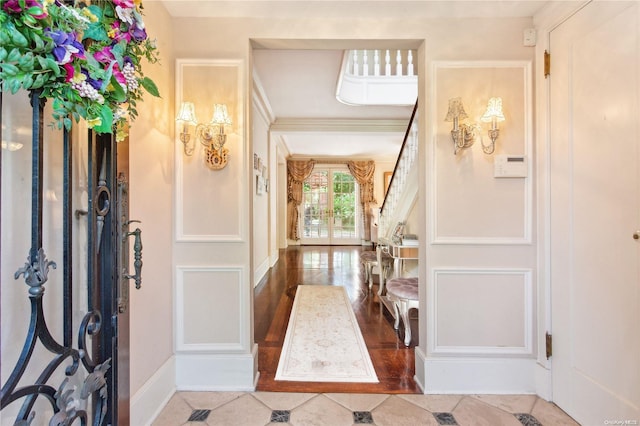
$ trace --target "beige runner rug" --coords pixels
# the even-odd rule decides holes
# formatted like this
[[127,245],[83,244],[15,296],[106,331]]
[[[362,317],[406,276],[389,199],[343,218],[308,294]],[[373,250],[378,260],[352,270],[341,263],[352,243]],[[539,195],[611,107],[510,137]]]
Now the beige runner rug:
[[319,382],[355,382],[378,383],[377,377],[345,288],[333,286],[315,285],[298,285],[276,374],[275,380]]

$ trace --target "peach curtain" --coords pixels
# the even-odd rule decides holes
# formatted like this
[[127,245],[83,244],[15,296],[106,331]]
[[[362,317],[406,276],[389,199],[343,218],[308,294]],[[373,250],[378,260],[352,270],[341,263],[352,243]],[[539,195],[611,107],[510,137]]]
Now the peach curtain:
[[370,210],[371,204],[375,203],[376,201],[374,197],[374,185],[373,181],[375,169],[375,162],[370,160],[366,161],[348,161],[347,164],[349,171],[359,184],[360,190],[360,199],[362,207],[362,211],[363,235],[365,240],[370,240],[371,236],[371,229],[370,225],[371,219]]
[[315,165],[315,160],[310,160],[306,161],[302,160],[287,160],[287,217],[288,227],[287,238],[294,240],[300,240],[298,225],[299,207],[302,201],[303,185],[304,180],[310,175]]

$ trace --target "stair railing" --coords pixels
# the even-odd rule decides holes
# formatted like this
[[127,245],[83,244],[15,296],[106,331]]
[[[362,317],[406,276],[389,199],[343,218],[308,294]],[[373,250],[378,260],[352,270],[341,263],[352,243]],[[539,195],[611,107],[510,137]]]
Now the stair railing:
[[388,237],[388,233],[391,226],[391,221],[395,215],[398,203],[405,189],[407,178],[413,168],[418,148],[418,125],[417,116],[418,102],[416,101],[404,138],[384,200],[380,209],[378,224],[379,228],[378,235],[382,237]]

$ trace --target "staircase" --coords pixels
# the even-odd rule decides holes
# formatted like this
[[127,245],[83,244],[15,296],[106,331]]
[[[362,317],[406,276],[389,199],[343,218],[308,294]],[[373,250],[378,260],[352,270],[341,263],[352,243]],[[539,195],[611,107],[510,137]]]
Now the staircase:
[[380,209],[378,224],[378,237],[390,240],[396,223],[405,221],[417,198],[418,192],[418,169],[416,159],[418,148],[418,103],[416,102],[394,170],[384,201]]
[[417,97],[418,91],[418,78],[414,69],[413,59],[416,55],[416,51],[410,50],[347,50],[344,54],[336,92],[337,101],[351,105],[367,105],[404,106],[415,105],[384,201],[378,215],[378,238],[390,240],[395,224],[405,221],[417,198],[418,190],[418,172],[415,161],[418,149]]

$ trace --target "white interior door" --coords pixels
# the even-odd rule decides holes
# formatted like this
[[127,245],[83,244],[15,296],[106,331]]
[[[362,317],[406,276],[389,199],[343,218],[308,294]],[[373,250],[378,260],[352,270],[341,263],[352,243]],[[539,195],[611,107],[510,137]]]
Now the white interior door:
[[551,111],[551,269],[553,349],[552,366],[554,402],[583,425],[605,424],[609,421],[640,421],[640,242],[636,234],[640,228],[639,148],[640,144],[640,2],[592,2],[552,32],[550,42],[552,68],[550,77]]
[[316,167],[312,173],[305,181],[303,185],[303,196],[300,228],[302,232],[301,244],[342,245],[360,244],[358,198],[356,181],[347,169],[322,168]]

